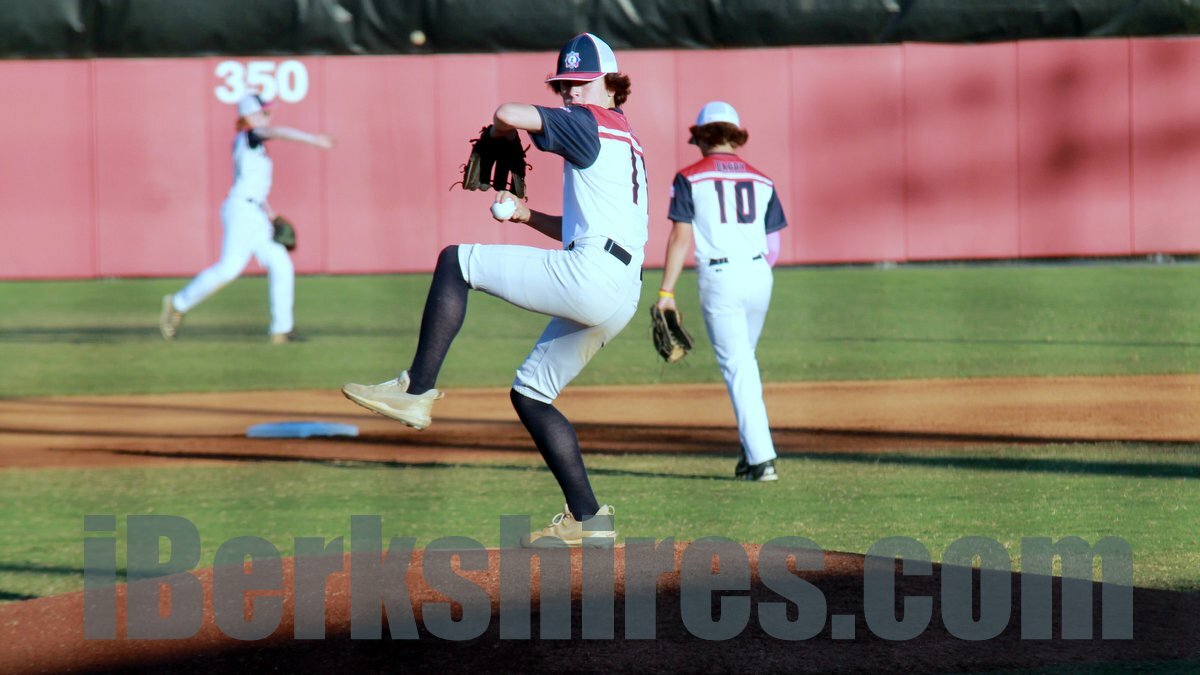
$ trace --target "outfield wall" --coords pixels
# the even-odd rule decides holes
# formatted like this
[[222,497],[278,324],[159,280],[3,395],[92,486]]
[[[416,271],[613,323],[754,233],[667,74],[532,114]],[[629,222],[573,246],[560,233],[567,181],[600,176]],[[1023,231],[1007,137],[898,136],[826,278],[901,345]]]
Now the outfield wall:
[[[649,262],[661,264],[667,233],[667,192],[674,170],[698,157],[685,132],[703,102],[720,97],[737,105],[752,136],[743,156],[776,179],[791,226],[784,234],[783,263],[823,263],[1197,252],[1200,244],[1200,38],[1025,42],[967,46],[912,44],[854,47],[622,52],[618,59],[635,84],[627,110],[646,151],[652,199]],[[451,190],[468,145],[500,101],[555,102],[540,80],[553,67],[553,53],[486,55],[0,61],[2,164],[0,171],[0,278],[189,276],[217,258],[220,245],[219,206],[231,179],[232,102],[247,79],[288,102],[277,111],[276,123],[333,133],[340,143],[331,153],[277,141],[270,146],[277,165],[272,204],[299,224],[298,271],[305,273],[426,272],[441,246],[459,242],[545,243],[540,236],[489,218],[490,195]],[[532,207],[558,212],[560,160],[534,152],[529,180]]]

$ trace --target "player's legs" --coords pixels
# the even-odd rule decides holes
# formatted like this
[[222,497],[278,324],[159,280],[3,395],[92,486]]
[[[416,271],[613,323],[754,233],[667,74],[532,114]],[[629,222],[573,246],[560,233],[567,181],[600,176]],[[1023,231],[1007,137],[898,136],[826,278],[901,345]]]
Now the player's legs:
[[550,316],[564,318],[586,325],[597,325],[609,318],[634,284],[640,284],[641,251],[636,253],[628,266],[603,249],[606,239],[590,239],[576,243],[574,250],[552,250],[510,245],[463,245],[458,247],[462,273],[470,287],[487,293],[522,308]]
[[434,388],[441,368],[451,344],[459,331],[465,318],[469,288],[463,276],[459,263],[458,246],[450,246],[442,250],[437,262],[423,312],[417,349],[409,373],[408,393],[421,394]]
[[610,317],[596,326],[586,326],[568,319],[556,318],[551,320],[534,349],[519,369],[510,395],[515,409],[556,479],[571,513],[579,520],[597,513],[599,506],[591,487],[573,426],[552,404],[563,388],[579,374],[590,359],[626,326],[636,312],[640,289],[640,282],[629,293]]
[[514,408],[562,490],[569,510],[578,520],[597,513],[599,505],[592,490],[575,431],[568,419],[551,404],[532,399],[514,389],[509,394]]
[[746,309],[749,338],[752,349],[756,350],[768,312],[773,286],[773,276],[769,273],[764,277],[759,276],[752,290],[753,296],[746,298]]
[[270,239],[259,244],[255,252],[256,259],[267,270],[268,278],[270,314],[271,318],[269,332],[273,335],[285,335],[292,332],[294,325],[294,293],[295,277],[293,263],[285,247]]
[[[240,275],[249,261],[256,243],[255,230],[256,223],[252,212],[227,202],[222,208],[223,235],[221,255],[218,261],[198,274],[184,289],[174,295],[173,304],[175,310],[186,313]],[[248,203],[246,206],[262,213],[259,208]]]
[[770,273],[768,268],[764,277],[760,272],[730,268],[720,275],[701,272],[700,281],[700,294],[705,323],[732,402],[742,444],[750,464],[756,465],[776,458],[776,453],[770,433],[765,404],[763,400],[761,377],[754,351],[754,347],[760,334],[770,291]]
[[573,251],[549,250],[520,246],[492,245],[449,246],[440,253],[424,309],[418,345],[409,373],[408,393],[419,394],[434,388],[442,365],[465,317],[469,287],[480,290],[532,311],[573,320],[581,324],[596,325],[614,313],[614,298],[621,298],[637,280],[629,269],[603,250],[579,248]]

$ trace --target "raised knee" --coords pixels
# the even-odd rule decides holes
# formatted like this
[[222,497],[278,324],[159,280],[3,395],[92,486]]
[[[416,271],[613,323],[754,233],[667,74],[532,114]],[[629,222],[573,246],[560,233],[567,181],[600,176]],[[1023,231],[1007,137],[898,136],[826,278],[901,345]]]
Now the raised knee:
[[435,272],[441,272],[443,275],[450,274],[453,278],[461,280],[465,285],[465,279],[459,261],[458,253],[459,247],[456,245],[451,245],[444,248],[439,255]]

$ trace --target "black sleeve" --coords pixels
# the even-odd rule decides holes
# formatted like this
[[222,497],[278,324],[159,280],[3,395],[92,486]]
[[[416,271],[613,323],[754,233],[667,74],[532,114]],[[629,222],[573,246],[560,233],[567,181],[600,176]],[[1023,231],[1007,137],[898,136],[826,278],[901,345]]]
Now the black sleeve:
[[681,173],[677,173],[671,187],[671,198],[668,213],[668,218],[673,221],[688,223],[692,223],[695,217],[691,183]]
[[543,129],[539,132],[530,133],[530,138],[538,149],[560,155],[567,161],[581,168],[587,168],[595,162],[599,154],[600,146],[597,121],[591,111],[583,107],[550,108],[539,106],[535,106],[541,116]]
[[777,192],[773,190],[772,195],[769,201],[765,218],[765,229],[766,233],[770,233],[784,229],[788,226]]
[[264,143],[267,139],[264,138],[255,133],[253,129],[247,130],[247,138],[248,144],[251,149],[255,149]]

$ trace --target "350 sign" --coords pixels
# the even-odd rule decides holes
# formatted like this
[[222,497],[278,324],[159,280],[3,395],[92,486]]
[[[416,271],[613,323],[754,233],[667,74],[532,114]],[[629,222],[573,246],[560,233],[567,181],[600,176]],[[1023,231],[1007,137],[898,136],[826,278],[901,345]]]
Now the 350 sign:
[[303,100],[308,91],[309,79],[307,70],[302,62],[294,60],[286,60],[278,63],[266,60],[254,60],[246,62],[227,60],[217,64],[213,74],[222,81],[214,90],[217,100],[227,104],[234,104],[247,93],[258,93],[264,101],[271,101],[277,97],[285,103],[295,103]]

